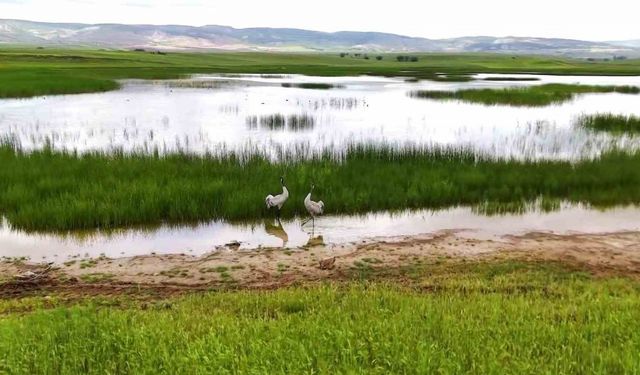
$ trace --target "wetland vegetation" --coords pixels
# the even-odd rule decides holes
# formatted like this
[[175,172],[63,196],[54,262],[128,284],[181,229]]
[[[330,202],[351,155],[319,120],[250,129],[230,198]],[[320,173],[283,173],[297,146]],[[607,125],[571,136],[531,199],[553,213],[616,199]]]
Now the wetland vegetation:
[[313,129],[315,125],[315,119],[313,116],[304,114],[298,115],[290,115],[286,116],[282,114],[271,114],[273,115],[257,116],[251,116],[247,117],[246,122],[249,127],[254,129],[259,126],[262,128],[266,128],[270,130],[277,130],[300,131]]
[[584,115],[580,116],[577,120],[578,127],[579,126],[590,130],[617,133],[640,133],[640,117],[632,115],[618,115],[610,113],[604,113],[606,114]]
[[[146,296],[143,285],[133,285],[131,294],[117,294],[122,286],[108,285],[110,296],[70,297],[48,289],[23,291],[11,274],[0,274],[0,290],[13,297],[0,300],[0,373],[24,374],[195,373],[640,373],[640,283],[635,276],[591,275],[587,266],[536,261],[448,259],[440,253],[432,259],[414,259],[392,266],[369,254],[339,272],[344,281],[292,286],[269,291],[237,290],[234,270],[252,266],[232,263],[199,269],[201,273],[216,273],[224,283],[217,290],[180,296],[161,295],[171,288],[160,288]],[[301,201],[315,183],[314,199],[323,199],[328,214],[346,214],[465,205],[487,214],[516,211],[534,204],[551,211],[564,201],[602,207],[640,203],[640,151],[629,148],[571,160],[511,159],[478,152],[471,146],[403,146],[365,142],[311,150],[280,145],[274,155],[257,149],[231,150],[221,147],[215,152],[201,155],[184,151],[145,150],[61,151],[49,144],[29,152],[8,135],[0,147],[0,214],[15,230],[60,232],[166,223],[190,223],[209,220],[248,221],[274,217],[264,206],[265,195],[280,191],[279,176],[284,176],[291,195],[282,212],[283,218],[306,215]],[[440,54],[359,56],[279,53],[145,53],[123,51],[0,48],[0,98],[107,91],[119,88],[118,79],[178,79],[194,73],[259,74],[261,78],[284,79],[287,74],[400,76],[408,80],[469,81],[474,73],[602,74],[621,75],[640,74],[640,60],[590,62],[553,57],[533,57],[479,54]],[[442,92],[418,91],[414,96],[492,104],[536,106],[564,102],[583,92],[640,93],[638,87],[549,84],[535,87]],[[306,107],[286,116],[278,108],[240,114],[239,128],[265,127],[274,138],[282,131],[313,131],[316,120],[312,108],[354,109],[370,106],[364,97],[305,99]],[[626,134],[639,131],[637,116],[604,114],[581,117],[580,127]],[[59,279],[65,289],[82,295],[84,282],[97,289],[114,275],[96,272],[82,275],[75,282]],[[167,81],[169,87],[217,88],[224,83]],[[96,267],[96,260],[74,258],[63,266]],[[222,103],[217,113],[239,113],[238,102]],[[276,279],[300,270],[278,262]],[[193,270],[183,267],[158,273],[188,277]],[[300,83],[296,88],[331,89],[331,84]],[[321,278],[335,278],[336,273],[324,269]],[[603,254],[605,273],[613,269]],[[15,262],[24,265],[26,257],[2,262]]]
[[610,86],[554,84],[545,84],[537,86],[515,87],[495,89],[468,89],[453,91],[421,90],[414,91],[409,94],[413,98],[444,100],[459,100],[467,102],[491,105],[530,106],[532,107],[561,103],[573,99],[577,94],[594,93],[607,93],[640,94],[640,87],[632,86]]
[[342,88],[342,86],[325,83],[308,83],[304,82],[306,83],[282,83],[281,86],[287,88],[297,88],[308,89],[325,90],[338,88]]
[[482,79],[486,81],[507,82],[516,82],[523,81],[521,82],[534,81],[539,81],[539,78],[533,77],[507,77],[493,76],[489,76],[491,77],[486,77]]
[[28,230],[65,230],[118,227],[165,222],[186,222],[215,219],[238,220],[266,218],[274,215],[263,207],[264,196],[280,189],[278,177],[285,175],[293,199],[284,206],[283,217],[305,214],[300,202],[314,182],[317,196],[325,201],[327,214],[360,213],[383,210],[448,207],[457,205],[522,204],[536,200],[565,200],[602,206],[640,203],[640,153],[610,152],[594,160],[570,161],[519,161],[481,156],[463,148],[429,148],[380,146],[355,144],[339,151],[329,149],[306,157],[291,151],[282,151],[275,161],[252,150],[201,156],[179,153],[165,155],[141,153],[97,152],[82,154],[47,149],[26,153],[11,145],[0,146],[0,212],[17,228]]
[[442,74],[455,76],[477,73],[505,73],[611,75],[640,75],[640,60],[629,59],[620,61],[594,62],[556,57],[524,56],[515,57],[495,54],[445,54],[439,53],[415,55],[419,61],[399,62],[393,54],[389,58],[373,59],[346,59],[333,54],[257,53],[182,53],[156,54],[109,50],[3,47],[0,51],[0,97],[4,98],[103,91],[118,88],[116,80],[129,78],[146,79],[173,79],[196,73],[253,73],[266,75],[301,74],[327,76],[362,75],[401,76],[430,79]]

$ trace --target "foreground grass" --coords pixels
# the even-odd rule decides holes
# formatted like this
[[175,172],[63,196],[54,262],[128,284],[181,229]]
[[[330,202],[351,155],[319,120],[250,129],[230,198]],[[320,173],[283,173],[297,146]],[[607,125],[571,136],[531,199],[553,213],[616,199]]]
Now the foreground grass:
[[640,318],[640,283],[626,278],[593,279],[587,274],[552,264],[499,262],[466,264],[452,266],[433,264],[413,267],[405,272],[414,279],[410,287],[363,281],[344,284],[292,288],[266,292],[248,291],[215,292],[141,304],[122,297],[89,299],[68,307],[59,297],[0,301],[0,372],[11,374],[100,374],[109,373],[136,374],[259,373],[270,374],[293,373],[439,373],[586,374],[636,373],[640,371]]
[[640,133],[640,117],[632,115],[617,115],[609,113],[604,114],[584,115],[579,117],[577,121],[577,125],[591,130],[617,133]]
[[474,103],[478,103],[489,105],[534,106],[543,106],[561,103],[573,99],[577,94],[590,93],[609,93],[640,94],[640,87],[630,86],[602,86],[580,85],[554,84],[544,84],[544,85],[495,89],[469,89],[454,91],[437,91],[421,90],[409,93],[413,97],[427,99],[450,100],[459,100]]
[[109,90],[118,86],[114,80],[129,78],[152,79],[172,79],[195,73],[250,73],[263,74],[267,77],[293,73],[324,76],[361,75],[401,76],[448,81],[467,81],[471,73],[522,73],[610,75],[640,75],[640,60],[597,62],[552,57],[495,55],[489,54],[420,54],[417,62],[397,62],[395,55],[385,56],[382,60],[341,58],[336,54],[238,53],[177,53],[159,54],[128,51],[48,48],[44,49],[4,47],[0,49],[0,98],[77,93]]
[[327,214],[347,214],[392,209],[438,208],[460,205],[519,205],[539,199],[549,202],[561,200],[590,203],[599,206],[640,203],[640,154],[609,153],[596,160],[582,161],[575,164],[563,161],[525,162],[480,158],[467,151],[451,149],[401,149],[356,145],[347,150],[339,159],[329,153],[303,159],[283,153],[279,162],[273,162],[253,153],[201,156],[174,154],[163,156],[144,154],[98,153],[79,155],[48,150],[25,153],[7,145],[0,148],[0,211],[15,227],[27,230],[67,230],[91,228],[107,228],[165,222],[185,222],[215,219],[240,220],[273,217],[264,206],[264,196],[280,192],[279,176],[284,175],[292,196],[283,209],[283,218],[306,214],[302,202],[312,183],[316,185],[314,197],[325,201]]

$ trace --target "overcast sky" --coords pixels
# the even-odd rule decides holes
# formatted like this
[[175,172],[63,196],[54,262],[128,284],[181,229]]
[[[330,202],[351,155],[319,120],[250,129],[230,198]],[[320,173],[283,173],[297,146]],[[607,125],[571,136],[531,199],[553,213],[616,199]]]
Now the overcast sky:
[[640,39],[638,23],[640,12],[640,0],[610,0],[606,1],[584,0],[542,0],[522,2],[518,1],[480,0],[411,1],[407,0],[382,1],[338,0],[241,0],[219,1],[187,0],[0,0],[0,18],[9,18],[56,22],[177,24],[194,25],[216,24],[238,27],[289,27],[328,31],[352,30],[357,31],[379,31],[431,38],[440,38],[475,35],[558,37],[601,41],[606,40]]

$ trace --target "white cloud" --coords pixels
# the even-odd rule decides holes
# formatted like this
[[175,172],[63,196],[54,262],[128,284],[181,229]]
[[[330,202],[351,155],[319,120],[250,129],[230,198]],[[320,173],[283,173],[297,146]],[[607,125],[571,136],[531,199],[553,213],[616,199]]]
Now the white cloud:
[[245,0],[223,1],[183,0],[125,0],[115,1],[87,0],[0,0],[0,17],[41,21],[98,23],[103,22],[200,25],[215,24],[243,27],[263,26],[272,27],[292,27],[328,31],[350,30],[387,32],[432,38],[441,38],[472,35],[557,37],[596,40],[629,39],[640,38],[640,31],[636,26],[640,3],[624,0],[610,0],[606,2],[542,0],[524,5],[515,1],[489,0],[450,0],[443,2],[400,0],[385,2],[345,0],[325,0],[314,2],[295,0],[251,1]]

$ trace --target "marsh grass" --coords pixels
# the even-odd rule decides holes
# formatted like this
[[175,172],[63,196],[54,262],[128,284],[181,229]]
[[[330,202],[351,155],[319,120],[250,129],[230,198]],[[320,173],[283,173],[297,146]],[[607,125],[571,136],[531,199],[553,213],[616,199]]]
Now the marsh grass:
[[425,208],[441,208],[460,205],[503,204],[521,204],[541,199],[550,201],[561,200],[604,206],[640,203],[640,153],[611,152],[597,159],[574,162],[497,160],[476,155],[468,149],[401,147],[355,144],[342,149],[303,156],[298,152],[284,149],[275,160],[254,151],[224,153],[199,156],[188,154],[127,154],[120,152],[79,154],[48,149],[24,153],[15,145],[0,146],[0,211],[14,227],[25,230],[51,230],[60,231],[99,228],[114,228],[146,224],[195,222],[205,220],[250,220],[270,217],[274,214],[264,208],[264,196],[280,191],[279,176],[285,176],[291,195],[281,214],[285,218],[306,214],[302,202],[311,182],[315,182],[317,195],[325,201],[327,214],[350,214],[376,211]]
[[307,106],[312,109],[316,111],[327,107],[336,110],[352,110],[360,106],[366,105],[366,101],[353,97],[331,97],[329,98],[324,98],[306,101],[302,101],[298,100],[297,105],[302,106]]
[[300,88],[305,89],[326,90],[339,88],[343,88],[344,87],[340,85],[336,85],[325,83],[282,83],[281,86],[287,88]]
[[610,113],[603,113],[605,114],[585,115],[578,117],[576,124],[580,127],[595,131],[618,133],[640,133],[640,117],[632,115],[618,115]]
[[510,77],[490,76],[492,77],[487,77],[483,78],[484,81],[513,82],[517,82],[521,81],[524,82],[533,81],[537,81],[541,80],[539,78],[531,77]]
[[[635,279],[594,277],[580,270],[558,264],[510,261],[456,263],[445,260],[411,265],[400,270],[406,287],[370,280],[382,276],[376,267],[354,267],[353,277],[364,281],[288,288],[272,291],[221,291],[189,295],[177,298],[139,301],[127,296],[93,297],[71,303],[63,296],[34,297],[0,301],[0,373],[21,374],[133,374],[314,373],[427,374],[494,373],[537,374],[640,373],[640,320],[636,317],[640,306],[640,284]],[[278,267],[286,273],[286,264]]]
[[305,114],[295,114],[287,116],[280,114],[271,114],[273,115],[257,116],[248,116],[245,121],[248,127],[254,129],[258,127],[265,128],[271,130],[305,131],[313,129],[315,125],[315,119],[313,116]]
[[445,100],[459,100],[467,102],[491,105],[532,106],[544,106],[552,104],[557,104],[571,100],[578,94],[593,93],[609,93],[640,94],[640,87],[632,86],[603,86],[581,85],[551,84],[545,84],[537,86],[516,87],[497,89],[467,89],[455,91],[418,90],[410,92],[409,95],[415,98]]

